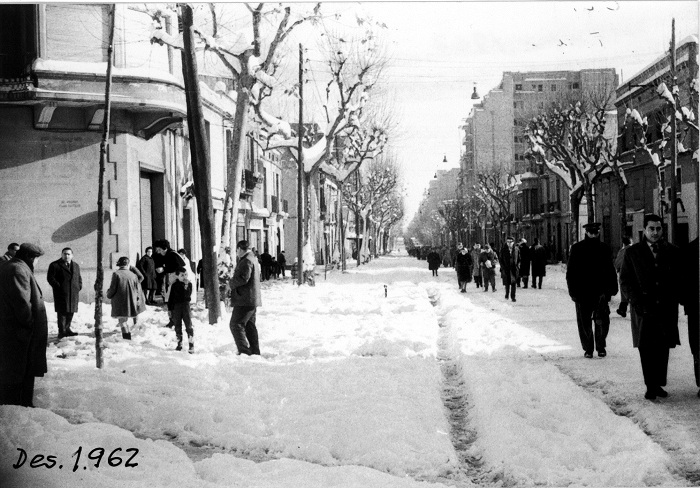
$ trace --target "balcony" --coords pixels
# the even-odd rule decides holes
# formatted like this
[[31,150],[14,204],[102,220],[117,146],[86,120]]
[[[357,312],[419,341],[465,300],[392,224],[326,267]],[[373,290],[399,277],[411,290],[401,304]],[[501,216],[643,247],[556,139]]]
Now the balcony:
[[272,194],[271,199],[271,207],[270,209],[272,213],[279,213],[280,205],[279,197]]
[[259,178],[250,170],[244,170],[243,173],[241,188],[241,198],[245,198],[252,197],[254,191],[259,182]]

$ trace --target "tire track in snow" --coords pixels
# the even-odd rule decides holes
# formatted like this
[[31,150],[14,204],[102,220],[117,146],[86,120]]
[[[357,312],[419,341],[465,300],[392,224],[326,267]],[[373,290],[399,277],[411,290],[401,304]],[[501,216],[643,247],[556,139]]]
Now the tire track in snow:
[[700,470],[696,459],[686,459],[680,445],[685,440],[665,437],[655,434],[655,429],[649,429],[640,408],[629,402],[621,395],[616,394],[614,390],[607,387],[606,383],[591,382],[575,374],[560,363],[560,360],[549,358],[543,355],[545,361],[551,362],[560,372],[570,378],[574,383],[605,403],[614,414],[629,419],[655,443],[661,447],[677,464],[676,474],[682,477],[692,486],[700,486]]
[[[454,337],[454,332],[451,326],[444,322],[442,314],[438,313],[438,324],[440,328],[438,343],[438,359],[443,380],[441,396],[450,428],[449,437],[459,459],[459,471],[455,473],[453,479],[468,486],[474,485],[507,487],[514,485],[503,478],[502,473],[491,472],[484,464],[481,458],[472,448],[472,444],[477,438],[477,432],[473,429],[469,418],[470,402],[464,374],[464,370],[460,352]],[[441,312],[439,294],[438,290],[429,290],[428,298],[437,311]]]

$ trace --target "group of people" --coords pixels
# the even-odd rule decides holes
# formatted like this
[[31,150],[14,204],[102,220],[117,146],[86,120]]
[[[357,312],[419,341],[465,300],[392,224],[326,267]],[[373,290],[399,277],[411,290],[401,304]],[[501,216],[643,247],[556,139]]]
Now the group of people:
[[663,388],[667,383],[667,372],[670,349],[681,344],[678,323],[679,305],[683,305],[688,318],[688,338],[693,359],[696,384],[700,388],[698,313],[698,241],[697,237],[682,249],[664,240],[661,216],[649,214],[644,217],[644,230],[640,241],[633,244],[630,238],[624,237],[622,247],[613,261],[610,247],[600,240],[600,224],[593,222],[584,225],[585,237],[571,247],[566,276],[569,295],[575,303],[579,337],[586,358],[592,358],[595,350],[599,357],[605,357],[610,323],[609,300],[620,291],[621,301],[616,313],[626,318],[628,306],[631,312],[632,343],[639,353],[646,390],[644,397],[650,400],[668,397],[668,392]]
[[[516,287],[528,288],[530,275],[532,278],[532,288],[541,289],[544,275],[546,276],[547,252],[536,237],[532,246],[529,246],[525,238],[521,238],[519,244],[515,245],[515,239],[508,235],[499,253],[495,253],[493,244],[485,243],[483,247],[478,243],[474,243],[470,251],[460,243],[457,246],[454,262],[459,288],[462,293],[466,293],[466,286],[473,280],[477,288],[483,287],[485,293],[491,286],[492,292],[496,292],[496,274],[499,269],[502,282],[505,289],[505,298],[516,302]],[[438,271],[441,265],[445,265],[442,258],[446,253],[441,254],[437,248],[431,248],[426,257],[428,264],[433,276],[438,276]]]
[[[42,291],[34,275],[34,271],[44,251],[37,245],[29,243],[11,243],[4,255],[0,256],[0,403],[33,407],[35,377],[42,377],[47,371],[48,320]],[[188,352],[194,354],[194,332],[191,319],[191,304],[193,292],[192,270],[184,251],[174,252],[167,240],[158,240],[147,252],[135,268],[127,256],[118,258],[106,295],[111,301],[111,316],[117,318],[124,339],[130,340],[129,318],[136,325],[138,315],[144,311],[147,303],[153,303],[155,273],[164,274],[163,292],[170,319],[170,325],[174,326],[177,339],[176,351],[182,350],[182,325],[184,321],[189,343]],[[236,252],[238,261],[230,279],[231,299],[233,306],[230,328],[239,354],[260,355],[256,321],[257,307],[261,305],[261,269],[257,258],[248,247],[247,240],[238,241]],[[73,260],[73,250],[67,247],[62,250],[60,258],[48,266],[47,280],[53,290],[60,338],[77,335],[71,328],[73,316],[78,311],[79,295],[83,285],[79,264]],[[158,265],[152,263],[153,249],[161,258]]]

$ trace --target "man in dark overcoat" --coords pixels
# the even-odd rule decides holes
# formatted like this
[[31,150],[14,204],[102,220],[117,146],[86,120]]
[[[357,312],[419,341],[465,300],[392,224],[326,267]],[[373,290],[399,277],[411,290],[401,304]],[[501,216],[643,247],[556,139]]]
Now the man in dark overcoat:
[[662,219],[657,215],[649,214],[644,216],[644,233],[641,241],[630,246],[625,252],[620,273],[620,284],[631,306],[631,318],[633,345],[639,351],[644,379],[647,389],[644,397],[650,400],[669,395],[662,387],[666,385],[669,349],[680,344],[678,325],[678,309],[680,292],[678,282],[682,267],[679,249],[662,238],[663,234]]
[[150,246],[146,248],[145,253],[137,263],[137,268],[142,274],[144,278],[141,284],[146,299],[146,303],[151,305],[155,304],[154,295],[157,288],[156,273],[156,266],[153,257],[153,250]]
[[32,407],[35,377],[43,376],[47,371],[46,353],[48,332],[46,311],[41,290],[37,283],[33,272],[39,257],[44,253],[38,246],[24,242],[12,259],[0,266],[0,404],[8,404]]
[[519,276],[517,283],[518,288],[522,280],[522,288],[528,288],[530,274],[531,258],[530,247],[529,247],[525,238],[522,238],[520,243],[518,247],[520,255]]
[[57,314],[58,328],[58,339],[68,336],[74,336],[78,334],[70,329],[74,313],[78,311],[79,297],[79,293],[82,288],[82,279],[78,263],[73,260],[73,253],[71,248],[67,247],[62,250],[62,257],[49,265],[47,276],[47,281],[53,290],[54,300],[54,307]]
[[236,252],[238,262],[229,283],[231,292],[231,303],[233,308],[230,323],[230,328],[239,354],[260,355],[258,332],[256,326],[256,313],[257,307],[262,305],[260,280],[261,272],[259,261],[249,248],[248,240],[242,240],[237,243]]
[[520,251],[518,247],[514,245],[514,238],[508,235],[506,242],[501,250],[500,257],[501,271],[502,281],[505,288],[505,297],[507,300],[510,296],[512,302],[516,302],[516,287],[519,280],[519,273],[521,261],[520,258]]
[[567,266],[566,277],[569,295],[575,303],[579,336],[586,358],[592,358],[594,347],[600,357],[606,357],[606,338],[609,330],[610,320],[610,312],[608,304],[612,296],[616,295],[618,291],[618,284],[610,247],[599,239],[600,223],[590,222],[583,226],[585,230],[585,238],[572,245]]
[[[681,282],[681,302],[684,306],[684,311],[688,318],[688,333],[689,343],[694,363],[694,373],[696,382],[696,386],[700,387],[700,319],[699,315],[700,279],[700,250],[697,237],[683,248],[682,264],[683,262],[683,272]],[[696,395],[700,398],[700,389]]]
[[432,248],[430,252],[427,254],[426,259],[428,263],[429,269],[432,273],[432,276],[438,276],[438,270],[441,264],[441,257],[439,253],[436,248]]
[[543,278],[546,274],[547,254],[545,248],[541,244],[538,238],[535,238],[531,250],[532,285],[532,289],[541,289]]
[[278,253],[277,260],[283,279],[285,276],[286,261],[285,250],[284,252],[283,250]]

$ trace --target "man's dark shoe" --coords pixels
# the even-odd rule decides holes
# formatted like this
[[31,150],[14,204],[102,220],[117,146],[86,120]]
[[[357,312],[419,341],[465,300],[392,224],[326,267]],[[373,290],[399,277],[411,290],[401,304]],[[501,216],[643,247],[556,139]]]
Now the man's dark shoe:
[[607,354],[605,350],[600,350],[602,351],[598,351],[598,356],[602,358],[605,357],[606,357]]
[[584,355],[585,358],[592,358],[593,356],[592,352],[585,352]]
[[660,386],[656,388],[656,394],[658,397],[665,398],[669,396],[668,392],[667,392]]
[[650,400],[655,400],[657,396],[655,391],[647,390],[647,391],[644,396],[645,399]]
[[625,311],[618,309],[617,308],[616,313],[619,315],[624,318],[627,314],[626,311]]
[[516,302],[516,298],[512,297],[514,298],[511,298],[512,303],[513,302]]
[[74,336],[78,335],[78,333],[71,330],[72,329],[67,329],[64,334],[64,336]]

